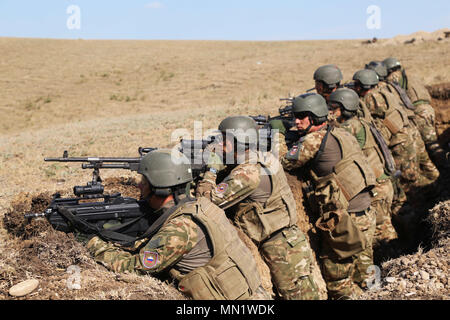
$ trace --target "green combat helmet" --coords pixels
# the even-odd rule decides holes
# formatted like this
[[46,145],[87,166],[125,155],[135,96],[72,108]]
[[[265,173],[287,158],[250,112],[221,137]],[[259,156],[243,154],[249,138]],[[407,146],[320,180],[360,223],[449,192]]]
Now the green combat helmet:
[[368,64],[366,64],[365,69],[367,69],[374,70],[377,74],[378,76],[380,81],[385,80],[385,79],[388,75],[388,71],[387,68],[383,62],[377,61],[372,61]]
[[395,57],[392,57],[385,59],[383,62],[386,67],[388,71],[388,73],[390,73],[397,70],[401,68],[401,64],[398,59],[394,58]]
[[166,196],[170,194],[175,190],[180,188],[193,181],[191,166],[188,159],[183,154],[176,150],[161,150],[163,149],[153,151],[145,155],[140,161],[138,170],[137,172],[145,176],[155,193]]
[[332,93],[329,98],[329,103],[335,103],[339,105],[342,109],[342,115],[347,118],[352,117],[357,111],[359,107],[359,97],[357,93],[353,90],[345,88],[341,88]]
[[313,93],[307,93],[299,96],[294,99],[293,104],[293,108],[292,110],[296,118],[302,119],[306,116],[310,116],[310,120],[313,125],[319,125],[327,121],[328,113],[329,113],[326,100],[321,95]]
[[330,89],[336,88],[343,79],[343,77],[342,73],[339,68],[335,65],[325,65],[320,67],[315,71],[314,76],[314,80],[317,81],[323,82]]
[[377,74],[374,70],[368,69],[364,69],[356,72],[353,77],[353,80],[355,80],[356,84],[360,85],[363,89],[368,90],[375,86],[379,83],[379,78]]
[[258,141],[258,128],[256,122],[251,118],[247,116],[232,116],[224,119],[220,124],[218,128],[223,134],[231,134],[235,139],[238,144],[247,145],[256,145]]

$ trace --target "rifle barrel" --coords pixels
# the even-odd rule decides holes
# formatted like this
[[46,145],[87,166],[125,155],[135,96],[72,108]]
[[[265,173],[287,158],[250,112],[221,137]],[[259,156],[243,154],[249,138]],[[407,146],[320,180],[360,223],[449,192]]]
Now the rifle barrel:
[[41,217],[45,217],[48,215],[45,212],[43,213],[28,213],[24,215],[25,220],[26,219],[35,218]]
[[44,161],[51,162],[109,162],[116,163],[121,162],[132,163],[136,163],[140,162],[140,158],[110,157],[72,157],[68,158],[44,158]]

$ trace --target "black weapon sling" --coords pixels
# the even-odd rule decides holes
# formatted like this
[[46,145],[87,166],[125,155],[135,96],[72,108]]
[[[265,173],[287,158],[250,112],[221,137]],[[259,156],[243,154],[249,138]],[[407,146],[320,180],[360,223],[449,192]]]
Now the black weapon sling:
[[406,92],[398,83],[394,82],[390,82],[388,81],[387,83],[393,86],[399,95],[402,101],[407,108],[413,111],[416,109],[416,108],[412,102],[411,101]]

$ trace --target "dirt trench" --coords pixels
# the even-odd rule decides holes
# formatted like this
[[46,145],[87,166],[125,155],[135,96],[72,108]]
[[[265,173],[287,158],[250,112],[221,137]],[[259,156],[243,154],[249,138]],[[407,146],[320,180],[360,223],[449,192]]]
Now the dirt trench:
[[[95,263],[82,244],[75,239],[73,235],[56,231],[43,219],[34,220],[28,224],[23,220],[23,214],[29,212],[42,212],[51,201],[51,193],[38,194],[20,194],[12,201],[10,210],[5,214],[0,231],[5,233],[4,240],[0,245],[0,299],[12,299],[8,292],[11,286],[29,278],[35,278],[41,281],[39,288],[33,293],[20,299],[156,299],[186,299],[173,285],[150,276],[141,276],[129,274],[116,274]],[[402,251],[395,257],[379,257],[383,281],[381,289],[367,292],[363,298],[372,299],[428,299],[449,298],[448,266],[449,248],[450,244],[448,240],[449,192],[450,179],[447,171],[442,180],[442,193],[437,195],[428,206],[437,206],[424,215],[419,235],[416,240],[417,246],[412,252]],[[287,173],[288,181],[296,200],[299,227],[306,235],[315,254],[312,269],[316,281],[319,285],[322,299],[326,299],[326,289],[318,262],[319,238],[314,226],[315,218],[308,215],[304,208],[301,182],[296,177]],[[432,104],[436,112],[436,126],[441,146],[448,151],[450,139],[450,102],[450,83],[427,87],[433,98]],[[136,181],[132,178],[121,177],[104,180],[105,192],[120,192],[124,196],[139,198],[139,192]],[[256,247],[246,235],[239,231],[240,236],[252,252],[257,262],[257,267],[266,290],[273,292],[269,269],[260,256]],[[80,289],[69,289],[67,284],[73,274],[67,273],[70,266],[77,266],[80,271]],[[72,190],[60,190],[62,197],[72,196]],[[433,280],[431,285],[425,283],[427,278]],[[416,266],[423,266],[424,270],[419,270]]]

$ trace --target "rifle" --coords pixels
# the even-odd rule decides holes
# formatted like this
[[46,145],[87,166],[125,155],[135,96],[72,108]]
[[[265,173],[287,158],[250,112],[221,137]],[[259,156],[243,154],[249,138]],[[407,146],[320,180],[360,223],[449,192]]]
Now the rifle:
[[190,160],[192,173],[193,174],[194,182],[198,181],[200,178],[202,173],[206,172],[207,165],[204,158],[204,153],[206,148],[217,141],[217,136],[210,136],[205,139],[201,140],[193,140],[181,139],[180,144],[179,151],[182,153]]
[[[129,242],[146,231],[151,224],[146,213],[149,209],[146,203],[129,197],[122,197],[120,193],[104,194],[104,187],[100,176],[99,169],[126,169],[137,172],[141,157],[152,151],[156,148],[139,148],[140,157],[135,158],[91,157],[83,157],[70,158],[65,150],[62,158],[45,158],[44,161],[51,162],[82,162],[82,169],[93,169],[92,181],[83,186],[74,186],[73,191],[75,198],[62,198],[59,193],[55,193],[49,206],[41,213],[28,213],[23,216],[29,220],[34,218],[45,217],[56,230],[67,232],[77,231],[86,234],[96,234],[108,240]],[[111,227],[105,227],[108,222]]]
[[260,128],[260,142],[263,141],[263,142],[267,141],[267,150],[271,150],[272,129],[270,125],[270,121],[275,120],[281,120],[286,128],[287,128],[285,136],[287,145],[289,147],[294,143],[299,140],[300,137],[297,130],[291,130],[291,128],[295,126],[295,117],[293,113],[293,104],[294,98],[283,98],[279,101],[287,101],[291,103],[283,108],[279,108],[279,115],[273,117],[260,115],[256,116],[250,116],[257,124]]

